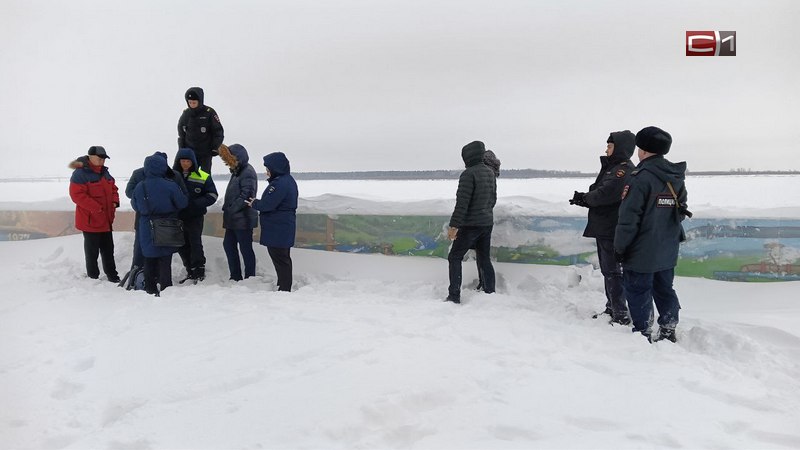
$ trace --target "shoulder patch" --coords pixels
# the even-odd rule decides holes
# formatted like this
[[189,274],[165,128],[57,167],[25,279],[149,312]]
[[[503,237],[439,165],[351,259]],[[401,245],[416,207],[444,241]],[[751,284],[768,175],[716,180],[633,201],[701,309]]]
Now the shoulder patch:
[[273,193],[276,189],[277,188],[273,185],[271,186],[269,186],[267,191],[269,194]]
[[626,170],[620,169],[616,171],[616,174],[615,174],[617,178],[621,178],[625,176],[626,172],[624,171]]
[[630,185],[626,184],[624,187],[624,188],[621,195],[621,200],[624,200],[627,195],[629,191]]

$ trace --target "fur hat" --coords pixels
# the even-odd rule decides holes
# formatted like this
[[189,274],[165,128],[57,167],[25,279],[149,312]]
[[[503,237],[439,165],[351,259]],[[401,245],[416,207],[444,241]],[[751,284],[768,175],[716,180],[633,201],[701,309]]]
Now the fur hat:
[[108,156],[104,147],[100,146],[91,146],[88,151],[88,155],[92,156],[92,155],[100,157],[104,159],[110,159],[110,156]]
[[636,146],[645,151],[656,154],[664,155],[669,152],[672,141],[671,135],[667,132],[655,126],[649,126],[641,130],[636,134],[635,141]]

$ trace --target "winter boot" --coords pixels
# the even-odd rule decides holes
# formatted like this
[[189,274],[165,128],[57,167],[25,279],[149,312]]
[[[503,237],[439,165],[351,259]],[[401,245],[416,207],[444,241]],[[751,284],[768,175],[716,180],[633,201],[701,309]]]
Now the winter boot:
[[659,331],[659,335],[652,341],[655,342],[663,340],[667,340],[675,344],[677,340],[675,330],[670,328],[660,327]]
[[196,268],[192,271],[194,278],[198,281],[203,281],[205,278],[205,270],[204,266],[201,266]]
[[460,298],[453,295],[448,295],[445,301],[446,302],[451,302],[456,304],[460,304]]
[[596,313],[592,315],[592,318],[595,319],[601,318],[601,316],[605,315],[609,316],[613,316],[613,312],[610,308],[606,308],[604,311]]
[[626,326],[631,324],[631,320],[629,316],[625,313],[620,313],[622,314],[612,314],[612,317],[609,323],[612,325],[616,324]]

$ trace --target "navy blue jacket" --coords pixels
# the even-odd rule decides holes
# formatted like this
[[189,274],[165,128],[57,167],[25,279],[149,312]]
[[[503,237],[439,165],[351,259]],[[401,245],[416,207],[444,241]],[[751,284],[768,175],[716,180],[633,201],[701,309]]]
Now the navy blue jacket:
[[245,147],[239,144],[234,144],[229,147],[229,151],[237,160],[235,167],[230,169],[231,177],[226,189],[223,205],[223,228],[233,230],[252,230],[258,226],[258,212],[246,205],[244,201],[257,196],[257,188],[258,182],[255,170],[249,163],[249,157]]
[[642,273],[653,273],[676,267],[680,243],[685,235],[681,224],[685,217],[676,206],[675,200],[667,185],[669,181],[678,197],[678,205],[686,206],[687,194],[684,183],[686,166],[686,162],[674,163],[667,160],[661,155],[654,155],[643,160],[632,173],[630,182],[624,189],[614,241],[614,247],[616,252],[624,255],[623,268]]
[[[132,200],[136,186],[145,179],[144,167],[134,170],[126,186],[125,193],[128,198]],[[165,172],[165,177],[177,183],[183,193],[187,194],[186,186],[180,173],[168,168],[167,172]],[[167,162],[167,154],[163,152],[155,152],[153,155],[161,156]]]
[[188,205],[188,199],[175,182],[168,180],[165,175],[169,169],[165,158],[158,155],[152,155],[145,159],[144,166],[145,180],[136,185],[131,202],[133,209],[139,213],[139,222],[140,244],[145,257],[151,258],[167,256],[177,251],[176,247],[165,247],[153,245],[152,235],[149,224],[151,218],[177,217],[180,210]]
[[611,132],[614,142],[614,152],[610,156],[601,156],[601,169],[595,181],[590,187],[583,199],[589,208],[587,225],[582,236],[609,239],[614,238],[618,217],[618,211],[624,186],[628,183],[631,174],[635,166],[630,160],[635,148],[635,136],[631,131]]
[[[212,205],[217,201],[218,193],[214,182],[210,175],[201,169],[198,164],[193,150],[189,148],[182,148],[177,153],[174,161],[173,170],[180,174],[180,178],[184,181],[189,200],[188,206],[180,211],[180,217],[184,218],[197,217],[205,215],[208,207]],[[188,159],[193,163],[188,172],[184,174],[180,161],[182,159]]]
[[296,182],[290,173],[290,163],[284,154],[279,152],[269,154],[264,157],[264,165],[270,172],[269,184],[263,193],[260,200],[255,200],[251,206],[259,212],[261,228],[260,244],[270,247],[287,248],[294,246],[296,230],[296,211],[298,203],[298,190]]

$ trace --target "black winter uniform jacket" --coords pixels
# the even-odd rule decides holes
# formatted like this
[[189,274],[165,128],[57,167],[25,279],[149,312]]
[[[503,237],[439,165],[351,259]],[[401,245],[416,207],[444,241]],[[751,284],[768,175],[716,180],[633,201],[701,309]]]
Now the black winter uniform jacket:
[[185,108],[178,122],[178,148],[191,148],[199,159],[205,156],[216,155],[219,147],[224,142],[224,130],[217,113],[213,108],[204,104],[204,93],[201,87],[191,87],[186,91],[185,96],[188,105],[188,96],[193,90],[199,99],[199,106],[195,108]]
[[582,236],[598,238],[613,239],[618,217],[618,211],[624,186],[627,184],[634,166],[630,159],[635,149],[635,135],[628,130],[611,133],[614,144],[614,151],[611,156],[601,156],[601,169],[594,184],[589,187],[584,199],[589,208],[587,225]]
[[450,227],[460,228],[466,226],[493,226],[493,209],[496,203],[497,196],[496,189],[496,177],[492,169],[483,163],[484,150],[474,147],[465,147],[462,151],[462,155],[466,168],[460,176],[456,196],[456,204],[449,223]]
[[[643,160],[632,173],[630,181],[623,192],[623,198],[619,211],[619,218],[614,241],[614,247],[616,252],[624,255],[623,268],[643,273],[652,273],[676,267],[680,243],[684,238],[684,233],[681,223],[685,217],[678,206],[686,207],[687,195],[684,183],[686,166],[686,162],[674,163],[667,160],[661,155],[655,155]],[[678,198],[677,205],[675,200],[666,183],[670,182]]]

